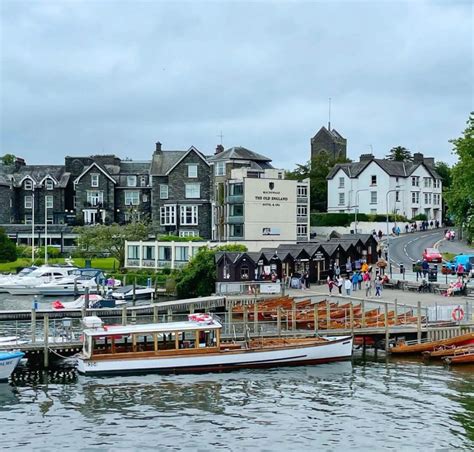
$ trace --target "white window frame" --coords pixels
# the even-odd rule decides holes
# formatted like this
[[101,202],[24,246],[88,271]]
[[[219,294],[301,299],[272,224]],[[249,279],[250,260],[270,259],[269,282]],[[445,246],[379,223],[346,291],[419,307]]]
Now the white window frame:
[[341,189],[345,188],[345,178],[343,177],[339,177],[339,187],[337,187]]
[[308,196],[308,186],[306,185],[298,185],[297,188],[297,197],[303,198]]
[[148,202],[148,194],[144,193],[143,195],[142,193],[142,202],[144,203]]
[[47,191],[48,190],[53,190],[54,188],[54,183],[52,179],[48,178],[46,180],[45,178],[45,183],[44,185]]
[[198,237],[198,231],[192,230],[180,230],[179,232],[179,236],[182,237]]
[[27,209],[32,209],[33,207],[33,197],[32,195],[28,195],[24,197],[24,208]]
[[99,188],[99,174],[97,173],[92,173],[90,174],[91,178],[91,187],[97,188],[98,186]]
[[215,176],[225,176],[226,170],[226,163],[224,162],[215,162]]
[[[200,199],[201,195],[201,184],[199,183],[186,183],[185,186],[185,198],[188,199]],[[195,189],[192,191],[190,190]],[[197,186],[197,191],[196,189]]]
[[124,199],[125,205],[128,206],[132,206],[130,205],[136,206],[140,204],[140,191],[138,190],[125,190]]
[[52,213],[48,213],[47,216],[46,220],[47,224],[53,224],[54,222],[54,218]]
[[376,191],[371,191],[370,194],[370,204],[377,204],[378,202],[378,192]]
[[188,164],[187,171],[187,177],[190,178],[198,178],[198,164]]
[[297,224],[297,236],[306,236],[308,233],[308,228],[307,224]]
[[45,196],[45,200],[46,208],[49,209],[53,209],[54,205],[54,197],[52,196]]
[[137,185],[137,179],[136,175],[127,175],[126,181],[127,183],[127,187],[136,187]]
[[308,214],[308,206],[306,205],[297,205],[297,216],[300,217],[306,217]]
[[169,186],[166,184],[161,184],[159,185],[160,195],[160,199],[168,199],[169,197]]
[[345,205],[345,193],[343,192],[341,193],[339,193],[339,204],[337,205]]
[[174,204],[167,204],[165,205],[160,207],[160,224],[163,226],[175,226],[176,224],[176,205]]
[[180,225],[198,225],[198,206],[196,205],[181,205],[180,208]]
[[24,217],[24,224],[30,224],[31,226],[32,222],[32,214],[25,214]]
[[103,191],[96,190],[92,191],[93,190],[88,190],[87,193],[87,202],[93,207],[95,207],[99,205],[99,204],[103,204]]
[[415,204],[419,204],[419,192],[411,192],[412,194],[412,203]]
[[28,178],[24,180],[23,186],[24,190],[33,190],[33,181],[30,179]]

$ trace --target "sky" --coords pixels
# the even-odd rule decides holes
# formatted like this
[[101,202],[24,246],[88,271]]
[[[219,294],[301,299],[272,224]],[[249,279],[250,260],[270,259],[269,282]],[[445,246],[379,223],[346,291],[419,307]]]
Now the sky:
[[0,155],[8,153],[25,158],[28,164],[62,164],[66,155],[112,154],[139,160],[150,159],[158,140],[166,150],[197,148],[205,154],[212,154],[222,138],[223,147],[242,146],[271,157],[276,167],[289,169],[310,159],[310,139],[328,120],[328,101],[331,97],[331,125],[348,140],[348,157],[354,159],[370,151],[382,158],[392,147],[400,145],[451,164],[456,160],[449,140],[461,134],[473,105],[473,7],[470,1],[291,1],[190,1],[184,2],[92,0],[32,1],[0,0]]

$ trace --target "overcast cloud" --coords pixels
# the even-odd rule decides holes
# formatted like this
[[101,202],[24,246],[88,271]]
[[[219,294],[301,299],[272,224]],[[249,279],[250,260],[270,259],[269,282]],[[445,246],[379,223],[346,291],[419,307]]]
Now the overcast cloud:
[[471,1],[341,2],[221,2],[75,1],[1,1],[0,152],[24,157],[28,163],[62,163],[65,155],[88,155],[107,152],[136,159],[150,159],[157,139],[163,143],[163,149],[187,149],[192,144],[208,155],[214,151],[221,129],[225,148],[241,145],[272,158],[276,166],[290,168],[309,159],[309,139],[327,122],[328,98],[332,97],[332,124],[348,141],[348,155],[354,159],[373,148],[375,156],[383,157],[392,146],[400,145],[453,164],[449,139],[459,136],[473,107],[473,10]]

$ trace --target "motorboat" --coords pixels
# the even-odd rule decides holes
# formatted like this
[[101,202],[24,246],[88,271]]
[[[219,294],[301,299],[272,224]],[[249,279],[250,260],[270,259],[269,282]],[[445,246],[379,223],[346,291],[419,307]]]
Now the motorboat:
[[[89,303],[88,307],[91,309],[109,308],[113,308],[121,306],[127,303],[125,301],[117,300],[111,297],[105,298],[98,294],[90,294],[88,298],[89,298]],[[66,310],[81,309],[85,306],[86,302],[86,295],[83,294],[73,301],[68,302],[64,302],[57,300],[52,303],[52,308],[58,310]]]
[[413,341],[399,341],[395,346],[390,349],[390,352],[394,354],[407,354],[422,353],[426,351],[432,352],[442,347],[453,346],[457,346],[457,347],[472,343],[474,340],[474,332],[471,332],[450,338],[433,341],[419,342],[415,340]]
[[4,348],[7,347],[11,347],[13,348],[23,344],[25,344],[29,342],[25,340],[21,340],[18,336],[3,336],[1,337],[0,338],[0,347]]
[[24,277],[30,275],[32,271],[36,270],[39,267],[35,266],[30,266],[32,267],[26,267],[16,274],[14,274],[0,275],[0,287],[0,292],[6,292],[6,291],[1,285],[4,284],[8,284],[19,279]]
[[151,372],[175,373],[219,371],[252,368],[317,364],[350,359],[352,355],[353,336],[335,337],[289,338],[259,338],[238,342],[221,342],[222,325],[217,317],[206,314],[189,314],[188,321],[180,322],[144,324],[121,326],[106,326],[98,316],[83,317],[83,349],[78,358],[78,372],[85,375],[146,373]]
[[20,361],[26,354],[20,351],[8,351],[6,352],[0,352],[0,381],[7,381]]
[[151,287],[141,286],[135,286],[135,290],[133,285],[127,285],[122,287],[121,287],[116,290],[111,294],[114,299],[121,300],[132,300],[134,295],[134,289],[135,291],[135,299],[149,299],[155,294],[155,289]]
[[0,284],[0,288],[1,288],[13,295],[31,295],[38,294],[37,289],[38,286],[44,283],[63,278],[70,275],[77,268],[67,266],[63,267],[57,266],[43,266],[34,270],[25,276],[12,279],[12,281]]

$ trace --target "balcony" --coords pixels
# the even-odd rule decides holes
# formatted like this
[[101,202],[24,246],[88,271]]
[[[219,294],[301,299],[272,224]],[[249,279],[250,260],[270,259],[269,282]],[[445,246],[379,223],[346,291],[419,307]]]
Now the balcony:
[[308,202],[308,196],[304,196],[298,195],[297,198],[297,203],[300,204],[307,204]]
[[227,196],[226,201],[227,203],[232,204],[242,204],[244,201],[244,195],[242,194],[240,195],[231,195]]
[[244,217],[242,216],[229,216],[228,219],[227,223],[230,224],[243,224],[244,222]]
[[308,221],[308,216],[297,216],[297,223],[307,223]]

